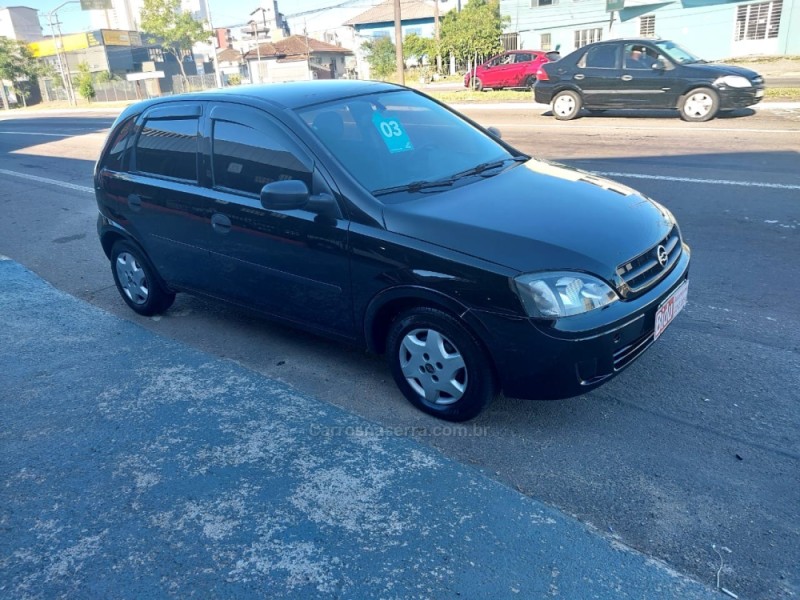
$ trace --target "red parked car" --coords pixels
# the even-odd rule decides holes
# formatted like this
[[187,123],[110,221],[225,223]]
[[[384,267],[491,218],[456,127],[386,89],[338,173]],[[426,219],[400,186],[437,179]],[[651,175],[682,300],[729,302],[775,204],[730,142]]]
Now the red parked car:
[[553,51],[548,52],[533,50],[513,50],[494,57],[477,67],[474,82],[472,81],[473,71],[469,71],[465,74],[464,85],[468,88],[473,87],[477,90],[488,89],[519,88],[531,88],[536,80],[536,72],[542,64],[559,60],[560,56],[559,52]]

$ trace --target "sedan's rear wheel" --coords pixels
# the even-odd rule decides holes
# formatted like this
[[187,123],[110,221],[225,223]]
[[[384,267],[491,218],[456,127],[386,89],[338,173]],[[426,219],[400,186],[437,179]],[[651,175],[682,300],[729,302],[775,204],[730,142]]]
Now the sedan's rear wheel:
[[410,402],[420,410],[449,421],[465,421],[477,416],[492,400],[496,394],[495,379],[486,355],[479,342],[452,316],[433,308],[420,307],[408,311],[398,316],[390,328],[387,344],[387,355],[391,371],[398,386]]
[[112,273],[117,288],[121,296],[131,309],[144,316],[149,316],[161,313],[168,309],[174,301],[175,294],[164,289],[161,284],[154,269],[142,251],[136,246],[126,241],[119,241],[112,247],[111,256]]
[[557,120],[570,120],[575,118],[580,112],[582,105],[582,100],[580,95],[576,92],[569,90],[557,93],[553,99],[551,105],[553,114]]
[[689,92],[681,99],[679,108],[682,118],[687,121],[698,122],[707,121],[715,117],[719,109],[719,98],[716,92],[709,88],[698,88]]
[[483,91],[483,84],[482,80],[478,77],[476,77],[470,82],[471,84],[471,89],[473,89],[478,92]]

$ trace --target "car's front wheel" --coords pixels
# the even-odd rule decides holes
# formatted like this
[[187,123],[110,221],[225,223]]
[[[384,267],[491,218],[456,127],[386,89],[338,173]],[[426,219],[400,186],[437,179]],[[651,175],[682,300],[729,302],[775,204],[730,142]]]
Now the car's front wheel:
[[552,100],[551,106],[553,114],[557,120],[571,120],[578,116],[582,106],[582,98],[576,91],[566,90],[556,94]]
[[111,252],[111,264],[113,277],[117,288],[124,301],[136,312],[145,316],[151,316],[165,311],[171,306],[175,298],[175,294],[163,288],[154,269],[142,251],[132,243],[122,240],[115,243]]
[[682,118],[687,121],[701,122],[707,121],[715,117],[719,109],[719,98],[717,93],[713,90],[709,88],[697,88],[687,93],[681,100],[679,107],[680,113]]
[[427,307],[419,307],[400,314],[394,321],[390,329],[387,342],[387,357],[392,374],[399,388],[411,403],[421,410],[444,420],[459,422],[473,418],[489,405],[497,393],[495,378],[485,351],[474,337],[457,319],[442,311]]

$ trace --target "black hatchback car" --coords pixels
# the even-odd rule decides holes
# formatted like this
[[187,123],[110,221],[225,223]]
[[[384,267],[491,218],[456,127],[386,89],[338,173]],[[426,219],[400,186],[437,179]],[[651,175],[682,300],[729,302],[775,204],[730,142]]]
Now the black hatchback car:
[[534,96],[536,103],[551,104],[553,115],[560,120],[569,120],[578,116],[583,107],[591,113],[609,109],[677,109],[685,121],[708,121],[720,112],[751,106],[762,100],[764,93],[764,80],[758,73],[741,67],[709,63],[696,57],[672,41],[644,39],[624,39],[592,43],[580,48],[559,61],[542,65],[537,72],[537,81],[534,86]]
[[563,398],[589,391],[616,375],[655,341],[686,302],[689,251],[669,210],[628,188],[592,175],[530,158],[472,122],[422,94],[393,84],[331,81],[246,87],[146,101],[128,108],[117,119],[95,169],[99,235],[121,297],[136,313],[151,315],[168,309],[179,290],[230,301],[299,327],[386,354],[392,374],[403,393],[418,408],[447,420],[466,420],[476,415],[501,391],[518,398]]

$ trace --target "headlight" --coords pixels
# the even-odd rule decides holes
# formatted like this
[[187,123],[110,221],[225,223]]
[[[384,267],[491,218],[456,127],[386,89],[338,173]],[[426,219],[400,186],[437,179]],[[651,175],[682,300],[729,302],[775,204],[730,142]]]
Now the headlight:
[[523,306],[529,316],[543,318],[558,318],[585,313],[612,303],[619,299],[616,293],[604,282],[592,276],[574,272],[550,272],[546,273],[527,274],[516,277],[514,281]]
[[741,88],[752,87],[752,83],[746,78],[741,76],[734,76],[730,75],[728,76],[724,76],[717,79],[714,84],[718,86],[726,86],[734,88]]

